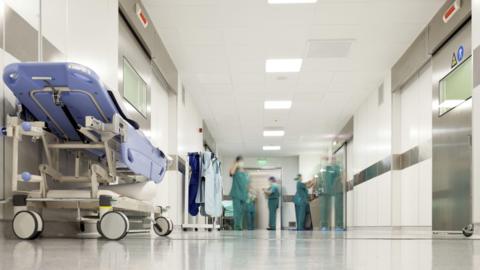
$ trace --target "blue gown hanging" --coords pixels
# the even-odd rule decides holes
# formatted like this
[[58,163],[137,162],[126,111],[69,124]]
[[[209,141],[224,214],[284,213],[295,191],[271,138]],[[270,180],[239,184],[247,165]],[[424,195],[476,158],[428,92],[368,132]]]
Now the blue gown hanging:
[[201,157],[199,153],[188,153],[189,158],[190,174],[190,178],[188,190],[188,211],[190,215],[195,216],[199,214],[199,207],[201,205],[196,202],[197,195],[199,188],[201,174],[200,161],[200,157]]

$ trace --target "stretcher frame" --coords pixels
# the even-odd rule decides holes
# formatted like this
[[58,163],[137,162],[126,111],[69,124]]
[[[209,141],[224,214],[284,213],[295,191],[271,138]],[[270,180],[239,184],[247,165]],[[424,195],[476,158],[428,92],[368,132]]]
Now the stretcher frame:
[[[154,223],[168,208],[156,206],[151,203],[122,196],[103,195],[99,188],[100,183],[106,185],[118,183],[119,179],[128,179],[135,181],[149,180],[144,176],[136,175],[125,166],[118,168],[116,162],[116,156],[119,149],[119,143],[128,139],[127,123],[120,115],[115,114],[110,125],[87,115],[84,126],[77,129],[92,142],[91,143],[73,142],[62,142],[54,135],[45,129],[46,125],[43,121],[24,122],[17,116],[7,116],[6,125],[3,132],[7,137],[12,139],[12,177],[11,181],[13,196],[14,215],[29,209],[53,208],[60,209],[75,209],[78,213],[77,217],[78,221],[82,221],[81,210],[92,210],[98,212],[98,222],[109,212],[118,211],[136,212],[146,216],[147,222]],[[39,175],[20,173],[18,169],[19,159],[19,143],[25,138],[29,138],[34,142],[41,142],[46,163],[39,165]],[[60,183],[81,184],[90,184],[90,197],[73,197],[49,198],[48,178]],[[75,166],[73,175],[63,175],[59,169],[59,151],[71,151],[75,153]],[[100,150],[105,152],[106,165],[88,158],[88,175],[80,175],[80,163],[85,151]],[[38,190],[28,191],[19,189],[18,182],[38,183]],[[61,191],[74,193],[75,189]],[[173,227],[173,223],[169,230],[168,235]],[[151,228],[142,232],[150,232]]]

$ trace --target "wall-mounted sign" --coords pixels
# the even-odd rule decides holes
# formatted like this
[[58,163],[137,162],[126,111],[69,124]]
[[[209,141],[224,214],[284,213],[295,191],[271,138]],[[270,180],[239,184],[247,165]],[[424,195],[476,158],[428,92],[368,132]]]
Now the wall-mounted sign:
[[448,6],[443,15],[443,19],[444,23],[447,23],[458,11],[461,7],[461,0],[452,0],[452,3]]
[[262,167],[267,165],[268,163],[267,159],[258,159],[257,161],[257,165],[259,166],[263,166]]
[[142,24],[144,28],[148,27],[149,22],[144,12],[139,4],[137,2],[136,7],[136,13],[138,18]]
[[463,60],[464,54],[464,48],[462,44],[458,49],[457,52],[457,58],[458,62],[461,62]]
[[458,63],[456,55],[456,53],[454,52],[452,57],[451,64],[451,68],[455,67]]
[[452,57],[451,64],[451,68],[453,68],[460,63],[461,63],[464,58],[464,46],[462,45],[460,45],[456,52],[454,50]]

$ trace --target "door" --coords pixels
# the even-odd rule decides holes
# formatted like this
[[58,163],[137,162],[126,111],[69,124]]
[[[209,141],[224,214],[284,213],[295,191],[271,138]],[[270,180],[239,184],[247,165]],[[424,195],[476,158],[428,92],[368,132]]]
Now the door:
[[472,151],[471,146],[472,124],[472,103],[471,96],[473,87],[471,49],[471,24],[468,23],[450,39],[432,59],[433,67],[433,136],[432,140],[433,148],[432,178],[433,198],[432,221],[433,231],[458,231],[471,222],[471,173]]
[[[268,228],[268,219],[269,215],[268,206],[268,200],[263,191],[264,188],[268,188],[269,185],[268,178],[272,176],[279,180],[278,184],[281,188],[281,169],[273,169],[257,170],[253,169],[248,171],[250,178],[250,188],[254,189],[257,195],[256,206],[255,229],[259,229],[263,230]],[[276,224],[278,231],[281,227],[281,201],[279,207],[277,211],[277,220]]]

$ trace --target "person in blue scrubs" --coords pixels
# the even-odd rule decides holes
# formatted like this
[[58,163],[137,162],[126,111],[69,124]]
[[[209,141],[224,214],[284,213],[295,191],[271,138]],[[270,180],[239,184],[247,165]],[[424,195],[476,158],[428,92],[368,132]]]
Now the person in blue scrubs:
[[244,171],[244,164],[243,157],[238,156],[234,164],[230,169],[229,173],[232,178],[232,185],[230,195],[232,198],[233,204],[234,226],[234,230],[243,230],[244,217],[246,210],[246,205],[248,198],[248,194],[249,178],[248,174]]
[[257,199],[256,195],[256,191],[251,187],[250,188],[246,205],[247,225],[247,229],[250,230],[254,230],[255,226],[256,206],[256,199]]
[[297,229],[299,231],[305,230],[305,222],[307,214],[310,210],[309,205],[309,198],[308,189],[313,187],[314,183],[313,179],[303,183],[303,177],[299,173],[295,179],[296,183],[296,192],[294,198],[295,209]]
[[266,230],[276,230],[276,222],[277,210],[279,206],[280,190],[279,185],[275,182],[277,182],[276,178],[272,176],[273,177],[269,177],[270,187],[266,189],[264,189],[264,191],[268,199],[269,219],[269,226]]

